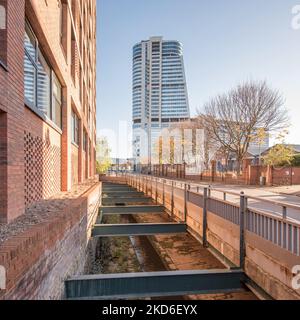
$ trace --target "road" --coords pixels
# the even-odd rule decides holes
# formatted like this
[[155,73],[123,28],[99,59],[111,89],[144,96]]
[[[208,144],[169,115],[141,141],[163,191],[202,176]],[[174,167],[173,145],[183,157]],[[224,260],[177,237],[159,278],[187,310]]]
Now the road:
[[[291,205],[299,206],[299,209],[287,208],[287,217],[296,221],[300,223],[300,197],[292,195],[284,195],[272,192],[263,188],[256,188],[249,186],[215,185],[211,186],[214,190],[218,190],[223,191],[222,192],[216,191],[211,191],[211,196],[218,199],[223,199],[223,192],[224,191],[236,193],[245,192],[245,195],[249,197],[254,197],[257,199],[248,199],[248,207],[269,213],[270,213],[282,216],[283,208],[281,206],[264,201],[265,200],[273,201]],[[237,204],[239,203],[239,196],[231,195],[227,194],[226,197],[227,201]],[[202,184],[191,182],[195,185],[202,187],[207,187],[207,184]],[[197,187],[193,187],[192,190],[196,191]]]

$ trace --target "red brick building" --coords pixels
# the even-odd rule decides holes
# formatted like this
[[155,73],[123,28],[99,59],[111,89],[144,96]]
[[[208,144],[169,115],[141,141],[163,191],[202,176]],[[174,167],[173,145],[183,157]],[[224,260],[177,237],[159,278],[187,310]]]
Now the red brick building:
[[62,191],[68,191],[75,185],[95,176],[96,111],[95,82],[96,48],[96,0],[0,0],[0,223],[8,223],[24,213],[26,209],[40,199],[46,199]]

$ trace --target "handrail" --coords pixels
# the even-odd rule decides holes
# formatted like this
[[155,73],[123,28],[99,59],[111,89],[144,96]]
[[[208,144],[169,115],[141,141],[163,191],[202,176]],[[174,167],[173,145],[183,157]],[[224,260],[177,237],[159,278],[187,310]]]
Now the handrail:
[[[300,212],[300,206],[279,201],[274,201],[267,199],[265,199],[258,197],[247,195],[245,192],[245,196],[247,199],[258,200],[256,201],[261,201],[275,205],[292,209],[299,210]],[[180,181],[182,180],[178,180],[167,178],[163,178],[154,176],[150,176],[158,179],[176,182],[180,184],[187,184],[191,186],[199,187],[203,189],[205,188],[203,185],[195,183]],[[229,191],[222,189],[213,188],[209,186],[208,185],[209,190],[221,193],[225,193],[229,195],[240,196],[240,193]],[[134,173],[134,175],[142,176],[145,177],[149,177],[149,175],[138,174]]]
[[[269,241],[293,254],[300,256],[300,244],[298,235],[300,234],[300,221],[287,217],[287,208],[290,207],[300,209],[298,206],[289,205],[256,197],[247,196],[242,192],[239,194],[232,192],[213,188],[188,182],[165,178],[133,173],[124,173],[123,176],[130,185],[149,194],[149,185],[150,183],[151,196],[156,202],[165,205],[166,194],[169,196],[167,205],[171,206],[171,215],[176,215],[179,219],[188,223],[189,210],[188,203],[194,203],[202,209],[202,237],[204,247],[208,244],[205,240],[207,239],[207,214],[209,213],[220,217],[240,227],[240,265],[244,265],[245,250],[244,252],[245,240],[245,232],[247,231]],[[269,209],[252,208],[249,199],[256,199],[262,202],[271,203],[278,206],[282,206],[283,210],[282,215],[277,209],[273,208],[273,213],[271,208],[270,212],[265,212]],[[234,200],[229,201],[226,197],[217,197],[212,191],[227,193],[239,197],[240,202],[238,203]],[[183,195],[179,196],[183,200],[184,206],[175,197],[175,202],[180,205],[180,209],[174,210],[174,191],[177,190],[183,191]],[[199,197],[203,197],[203,201],[199,202],[189,197],[192,194]],[[155,184],[154,189],[155,196],[153,193],[153,183]],[[193,187],[198,187],[196,191]],[[199,191],[203,188],[203,193]],[[168,190],[165,189],[168,185]]]
[[[270,218],[275,219],[282,222],[289,223],[293,225],[298,227],[300,226],[300,222],[290,217],[286,216],[286,210],[287,208],[299,210],[300,214],[300,206],[288,204],[283,202],[274,201],[257,197],[251,196],[245,194],[245,198],[249,200],[254,200],[272,204],[283,208],[283,212],[281,216],[280,213],[275,214],[267,212],[263,209],[252,208],[251,206],[248,206],[248,209],[259,214],[261,214]],[[148,180],[154,179],[162,183],[163,181],[173,183],[175,182],[174,186],[183,190],[185,185],[188,185],[201,188],[204,190],[205,188],[203,185],[171,179],[163,177],[157,177],[152,175],[148,175],[133,173],[126,173],[123,175],[129,175],[138,176],[144,178]],[[208,185],[208,190],[235,196],[240,197],[240,193],[213,188]],[[238,207],[238,204],[228,200],[221,199],[211,196],[209,198],[229,204],[234,205]],[[195,194],[199,194],[199,192],[195,192],[191,190],[187,190]]]

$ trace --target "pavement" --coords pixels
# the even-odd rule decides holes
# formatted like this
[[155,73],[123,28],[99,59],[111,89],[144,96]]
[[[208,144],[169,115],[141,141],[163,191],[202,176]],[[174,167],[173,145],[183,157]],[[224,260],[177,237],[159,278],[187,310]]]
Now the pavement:
[[[299,209],[295,208],[287,208],[287,217],[298,222],[300,222],[300,185],[293,186],[287,187],[258,187],[250,186],[232,185],[210,184],[214,190],[221,190],[219,191],[212,191],[211,196],[219,199],[223,199],[223,191],[232,192],[238,194],[243,191],[246,196],[250,197],[248,201],[248,207],[255,209],[280,216],[282,216],[283,210],[283,206],[276,203],[280,203],[288,205],[298,206]],[[240,200],[238,195],[227,195],[227,201],[238,204]],[[204,183],[198,183],[192,182],[193,184],[198,185],[206,188],[208,184]],[[266,202],[266,201],[271,201],[275,203]],[[255,199],[251,199],[251,197],[255,197]]]

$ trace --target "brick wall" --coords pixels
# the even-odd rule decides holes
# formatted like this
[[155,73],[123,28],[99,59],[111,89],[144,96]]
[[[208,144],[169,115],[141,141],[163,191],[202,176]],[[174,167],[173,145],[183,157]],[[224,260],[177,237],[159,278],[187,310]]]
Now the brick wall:
[[4,291],[0,291],[0,299],[24,299],[28,300],[37,299],[59,299],[63,298],[64,286],[64,280],[73,275],[77,275],[84,272],[86,260],[89,250],[89,241],[91,233],[91,227],[98,214],[98,210],[100,197],[100,185],[98,182],[86,192],[63,209],[57,212],[47,221],[31,227],[20,235],[11,238],[0,245],[0,264],[6,268],[7,274],[7,289]]
[[78,147],[72,145],[71,150],[72,155],[71,157],[71,161],[72,179],[72,185],[76,185],[78,182],[78,151]]
[[262,176],[266,178],[266,184],[270,186],[276,186],[293,185],[300,184],[300,167],[282,167],[278,168],[270,166],[248,166],[247,184],[254,185],[259,185],[260,181],[260,177]]
[[0,222],[6,220],[7,204],[7,113],[3,112],[0,109],[0,183]]
[[[1,169],[3,180],[0,185],[1,190],[0,207],[2,209],[0,213],[0,223],[5,223],[11,221],[17,217],[24,213],[24,126],[23,122],[24,116],[23,70],[24,66],[23,62],[24,56],[24,32],[25,0],[14,0],[14,1],[1,1],[2,5],[5,2],[7,5],[6,9],[7,17],[7,29],[4,39],[2,32],[1,41],[1,50],[6,50],[6,69],[0,66],[0,89],[1,131],[1,135],[5,137],[0,140],[0,147],[4,153],[1,160]],[[6,190],[2,190],[5,184]],[[4,213],[2,208],[6,208]],[[4,121],[7,124],[3,125]]]
[[[41,199],[46,199],[60,191],[69,191],[74,184],[83,181],[82,177],[91,178],[95,173],[95,164],[93,158],[87,157],[83,160],[81,150],[76,156],[72,151],[70,130],[71,106],[76,110],[82,124],[79,130],[87,132],[93,149],[95,148],[95,125],[91,131],[86,110],[91,107],[92,119],[95,123],[95,114],[96,104],[94,88],[95,74],[95,47],[94,38],[89,36],[94,34],[95,22],[94,16],[89,16],[90,12],[95,12],[96,1],[92,0],[88,2],[64,1],[65,4],[72,4],[73,10],[76,14],[75,20],[78,22],[82,12],[86,12],[83,22],[83,30],[81,34],[77,23],[72,35],[76,35],[74,44],[76,49],[76,82],[72,80],[71,67],[72,63],[71,36],[73,25],[71,8],[66,7],[64,31],[66,50],[63,50],[60,35],[60,1],[20,0],[9,1],[5,0],[0,0],[0,6],[5,7],[7,28],[0,31],[0,131],[1,135],[0,144],[1,155],[0,164],[0,223],[9,223],[24,213],[26,207]],[[53,125],[30,110],[24,104],[24,43],[25,19],[29,22],[38,41],[42,53],[50,67],[54,71],[62,86],[62,131],[58,130]],[[80,100],[81,94],[86,97],[84,106]],[[88,6],[88,10],[81,10],[80,5]],[[86,166],[90,168],[88,175],[84,174]],[[79,69],[82,71],[82,78],[78,78]],[[83,51],[83,43],[89,44]],[[81,143],[78,148],[83,149]]]
[[36,201],[42,199],[46,199],[60,192],[61,190],[61,134],[54,129],[49,125],[40,119],[31,111],[29,109],[25,109],[25,115],[24,146],[25,183],[24,187],[25,199],[25,206],[27,207]]
[[276,186],[277,184],[278,186],[285,185],[300,184],[300,168],[298,167],[286,167],[284,168],[273,168],[272,171],[272,184]]

